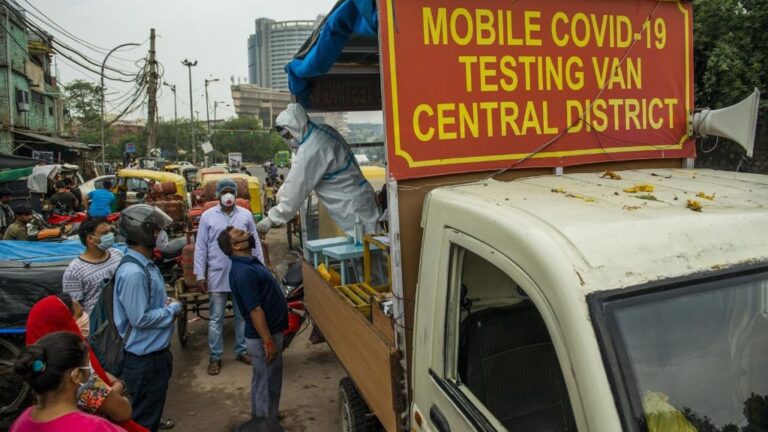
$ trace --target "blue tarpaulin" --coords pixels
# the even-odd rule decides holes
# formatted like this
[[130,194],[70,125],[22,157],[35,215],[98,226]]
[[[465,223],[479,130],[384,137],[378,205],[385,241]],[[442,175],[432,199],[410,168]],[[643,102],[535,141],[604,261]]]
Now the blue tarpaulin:
[[[85,249],[78,237],[60,242],[39,242],[17,241],[0,241],[0,261],[14,261],[26,263],[40,263],[70,261],[83,253]],[[124,244],[118,244],[114,246],[125,254],[128,247]]]
[[338,58],[347,42],[352,35],[370,36],[377,36],[378,19],[374,0],[341,0],[326,18],[319,29],[313,46],[300,58],[295,58],[285,66],[288,77],[290,90],[301,104],[307,107],[310,91],[308,79],[322,75],[329,71]]

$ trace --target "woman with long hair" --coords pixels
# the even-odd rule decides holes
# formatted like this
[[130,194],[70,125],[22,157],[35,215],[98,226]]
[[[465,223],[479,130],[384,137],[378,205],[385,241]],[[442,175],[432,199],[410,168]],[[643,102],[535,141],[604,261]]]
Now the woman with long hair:
[[10,432],[80,431],[85,432],[120,432],[125,430],[103,418],[82,412],[78,407],[78,394],[92,374],[87,347],[81,337],[71,332],[54,332],[45,336],[34,344],[24,347],[17,358],[14,367],[15,372],[24,378],[38,396],[38,405],[27,408],[11,426]]
[[147,432],[147,429],[131,420],[131,403],[124,394],[129,390],[125,388],[123,383],[107,373],[103,368],[95,355],[85,341],[73,316],[77,309],[72,298],[65,294],[51,295],[37,302],[32,308],[28,316],[26,328],[26,345],[32,345],[45,336],[54,332],[68,332],[76,335],[85,344],[93,374],[84,385],[78,395],[78,406],[85,412],[102,416],[107,418],[129,432]]

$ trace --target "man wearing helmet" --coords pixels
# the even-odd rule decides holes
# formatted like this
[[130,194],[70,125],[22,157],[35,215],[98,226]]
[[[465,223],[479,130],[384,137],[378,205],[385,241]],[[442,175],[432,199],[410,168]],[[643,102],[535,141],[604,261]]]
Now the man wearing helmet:
[[114,285],[114,323],[124,342],[125,353],[122,378],[130,391],[133,402],[132,418],[139,424],[152,431],[158,430],[172,371],[172,358],[169,348],[174,328],[174,320],[181,310],[180,304],[174,299],[167,297],[162,275],[150,258],[159,239],[168,238],[160,234],[173,221],[161,209],[143,204],[137,204],[124,209],[118,222],[118,229],[128,244],[129,250],[117,268]]
[[339,226],[350,236],[354,235],[354,225],[358,216],[368,233],[374,232],[379,215],[373,189],[363,176],[354,155],[339,132],[325,124],[318,125],[310,121],[304,109],[298,104],[290,104],[276,119],[276,130],[296,154],[291,169],[277,195],[277,203],[269,210],[268,215],[258,225],[259,232],[266,233],[272,226],[284,224],[295,216],[300,206],[313,190]]
[[[216,195],[220,204],[207,210],[201,216],[195,245],[194,270],[200,289],[209,294],[209,305],[208,340],[210,352],[208,372],[211,376],[219,374],[221,367],[221,358],[223,354],[223,327],[227,301],[231,294],[228,277],[232,261],[221,250],[216,242],[217,236],[229,226],[251,233],[258,239],[256,228],[251,211],[235,206],[237,185],[232,179],[224,178],[217,182]],[[252,360],[246,350],[245,331],[245,322],[238,308],[233,308],[235,323],[235,359],[250,365]],[[256,241],[251,252],[260,262],[265,263],[260,242]]]

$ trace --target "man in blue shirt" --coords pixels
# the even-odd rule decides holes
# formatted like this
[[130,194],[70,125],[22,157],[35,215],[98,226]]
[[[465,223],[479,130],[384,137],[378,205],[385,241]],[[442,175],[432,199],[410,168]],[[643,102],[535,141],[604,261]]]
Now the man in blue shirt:
[[108,179],[103,182],[103,188],[96,189],[88,193],[87,197],[88,201],[87,209],[89,217],[107,217],[111,212],[111,207],[115,199],[115,195],[110,190],[112,186],[111,182]]
[[174,320],[181,310],[180,304],[175,300],[166,296],[164,281],[160,272],[150,259],[159,233],[173,221],[163,211],[151,206],[138,204],[127,208],[121,215],[118,226],[129,247],[127,254],[116,271],[114,305],[114,322],[125,344],[125,353],[122,378],[132,397],[134,421],[154,432],[158,430],[172,371],[172,358],[169,347],[174,328]]
[[266,417],[277,420],[282,382],[282,353],[283,331],[288,327],[288,312],[286,298],[270,271],[252,253],[256,240],[252,233],[230,226],[220,233],[217,238],[218,246],[232,261],[229,277],[229,284],[235,301],[235,305],[246,319],[245,329],[246,347],[251,356],[253,372],[251,384],[251,410],[253,418]]

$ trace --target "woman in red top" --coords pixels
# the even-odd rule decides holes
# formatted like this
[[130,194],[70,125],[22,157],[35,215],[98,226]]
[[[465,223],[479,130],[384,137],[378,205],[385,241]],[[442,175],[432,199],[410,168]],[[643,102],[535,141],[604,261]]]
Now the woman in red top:
[[[131,406],[129,401],[123,394],[125,390],[123,383],[107,373],[100,364],[92,350],[86,345],[93,375],[85,382],[78,395],[78,405],[81,410],[90,413],[105,416],[129,432],[148,432],[147,429],[130,420],[131,416]],[[37,302],[30,311],[27,321],[26,330],[26,340],[27,346],[33,344],[46,335],[55,332],[63,331],[75,334],[84,342],[85,341],[73,316],[72,305],[67,305],[59,296],[51,295]],[[66,296],[65,300],[71,301],[70,297]]]
[[91,375],[87,348],[82,338],[75,334],[67,332],[55,332],[45,336],[34,344],[23,348],[14,365],[15,372],[24,378],[38,396],[38,405],[26,409],[12,425],[9,432],[37,432],[70,431],[95,432],[124,432],[125,430],[103,418],[84,413],[78,409],[77,396],[78,391]]

